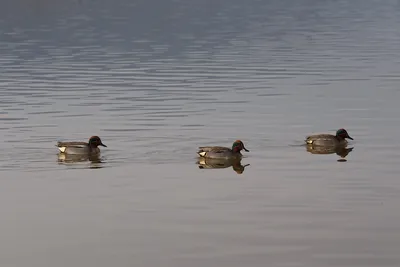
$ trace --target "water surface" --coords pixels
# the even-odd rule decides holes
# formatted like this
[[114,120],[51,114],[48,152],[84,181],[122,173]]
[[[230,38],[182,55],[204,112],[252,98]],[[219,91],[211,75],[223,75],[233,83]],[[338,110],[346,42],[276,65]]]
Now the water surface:
[[[397,138],[400,127],[399,97],[400,7],[398,1],[225,1],[170,0],[166,1],[71,1],[20,0],[3,2],[0,12],[0,206],[3,220],[0,226],[0,261],[2,266],[210,266],[399,266],[399,225],[400,183],[398,179],[400,153]],[[195,154],[197,147],[203,145],[231,145],[235,139],[242,139],[249,151],[239,166],[216,169],[200,169]],[[354,139],[344,160],[339,154],[312,154],[301,144],[308,133],[334,132],[343,126]],[[58,140],[86,140],[92,135],[99,135],[105,144],[99,161],[67,162],[58,159],[55,145]]]

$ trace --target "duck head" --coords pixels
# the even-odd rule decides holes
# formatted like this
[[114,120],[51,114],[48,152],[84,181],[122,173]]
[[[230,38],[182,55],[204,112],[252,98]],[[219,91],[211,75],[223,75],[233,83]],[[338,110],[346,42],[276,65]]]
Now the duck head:
[[100,138],[101,137],[96,136],[92,136],[92,138],[91,136],[88,143],[90,147],[97,147],[99,146],[108,147],[104,144],[103,144]]
[[242,150],[246,150],[244,151],[248,152],[250,151],[246,149],[242,141],[241,140],[237,140],[233,143],[232,147],[232,151],[236,152],[240,152]]
[[354,140],[353,138],[349,136],[348,132],[344,129],[343,128],[338,130],[337,129],[336,136],[337,137],[343,139],[347,138],[353,140]]

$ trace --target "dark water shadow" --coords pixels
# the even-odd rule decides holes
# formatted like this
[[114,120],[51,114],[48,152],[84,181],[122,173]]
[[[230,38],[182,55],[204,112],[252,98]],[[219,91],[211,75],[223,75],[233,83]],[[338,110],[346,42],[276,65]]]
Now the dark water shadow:
[[222,169],[232,167],[233,170],[238,174],[242,174],[247,166],[251,165],[249,164],[242,165],[241,163],[241,159],[211,159],[200,157],[199,157],[197,162],[195,163],[198,165],[199,169]]
[[341,162],[346,162],[347,160],[345,159],[352,150],[353,152],[354,147],[346,147],[342,146],[336,147],[326,147],[318,146],[306,145],[306,149],[308,153],[315,154],[323,155],[332,154],[336,154],[341,158],[336,161]]

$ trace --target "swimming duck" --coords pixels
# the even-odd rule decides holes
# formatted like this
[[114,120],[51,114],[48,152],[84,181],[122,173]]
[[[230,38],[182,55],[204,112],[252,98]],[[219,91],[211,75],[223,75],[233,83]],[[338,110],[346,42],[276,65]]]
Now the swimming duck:
[[209,158],[221,159],[222,158],[241,158],[242,156],[243,155],[239,152],[242,150],[249,152],[245,147],[242,141],[240,140],[236,140],[233,144],[231,149],[227,147],[215,146],[211,146],[199,147],[199,151],[197,153],[200,157]]
[[58,142],[57,145],[58,148],[61,153],[70,154],[84,154],[88,155],[99,154],[100,152],[100,148],[99,150],[98,146],[108,147],[106,145],[102,143],[101,139],[97,136],[93,136],[89,139],[88,143],[84,142]]
[[307,137],[305,141],[308,145],[317,146],[346,146],[348,142],[347,142],[346,138],[353,140],[355,139],[351,138],[348,133],[344,128],[337,130],[336,135],[328,134],[321,134],[311,135]]

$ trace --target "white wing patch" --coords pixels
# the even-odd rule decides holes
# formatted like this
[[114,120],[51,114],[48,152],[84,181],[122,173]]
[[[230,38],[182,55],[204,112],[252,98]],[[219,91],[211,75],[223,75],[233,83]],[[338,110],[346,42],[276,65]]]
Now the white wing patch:
[[203,157],[206,155],[206,152],[204,151],[200,152],[198,152],[199,155]]
[[313,142],[313,140],[307,140],[305,141],[309,144],[312,144]]
[[57,148],[61,151],[60,152],[64,153],[66,149],[66,147],[59,147]]

